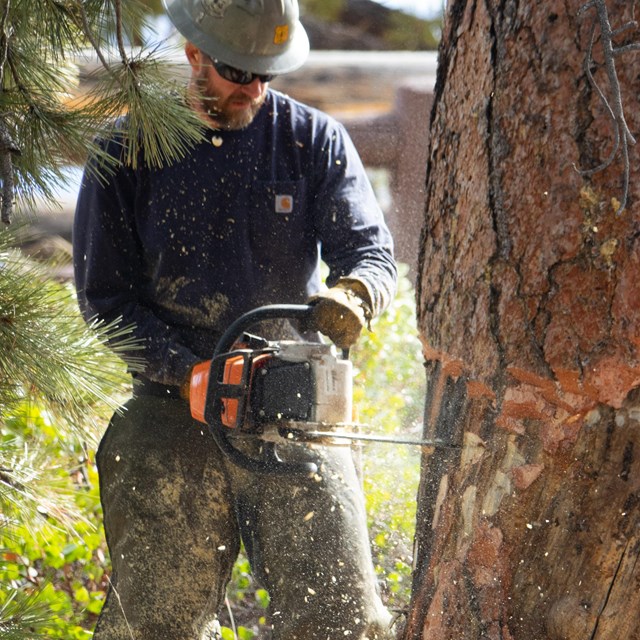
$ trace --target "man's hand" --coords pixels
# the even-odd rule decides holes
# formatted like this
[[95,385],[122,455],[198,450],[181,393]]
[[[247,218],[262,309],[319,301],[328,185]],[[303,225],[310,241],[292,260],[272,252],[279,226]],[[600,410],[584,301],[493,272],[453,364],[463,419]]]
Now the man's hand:
[[319,331],[329,337],[339,348],[344,349],[351,347],[358,339],[362,329],[371,319],[371,306],[368,292],[364,284],[357,280],[346,279],[326,291],[316,294],[310,298],[309,303],[312,307],[309,320],[306,328]]

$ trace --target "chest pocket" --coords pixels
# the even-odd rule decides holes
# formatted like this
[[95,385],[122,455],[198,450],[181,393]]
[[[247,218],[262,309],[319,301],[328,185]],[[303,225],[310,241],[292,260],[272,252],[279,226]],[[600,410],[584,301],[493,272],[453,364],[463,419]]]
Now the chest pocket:
[[313,231],[312,225],[308,219],[306,207],[306,181],[302,179],[297,181],[255,182],[252,188],[252,203],[250,215],[251,241],[254,257],[264,264],[272,264],[283,259],[295,261],[296,257],[300,257],[308,243]]

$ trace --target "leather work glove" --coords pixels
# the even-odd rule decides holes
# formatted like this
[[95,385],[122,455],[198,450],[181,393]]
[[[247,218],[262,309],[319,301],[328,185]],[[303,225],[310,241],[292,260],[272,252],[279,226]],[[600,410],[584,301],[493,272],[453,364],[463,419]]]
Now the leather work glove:
[[319,331],[330,338],[339,349],[346,349],[352,346],[358,339],[363,327],[368,325],[372,315],[370,297],[365,285],[358,280],[345,278],[326,291],[316,294],[309,299],[308,304],[312,307],[306,328]]

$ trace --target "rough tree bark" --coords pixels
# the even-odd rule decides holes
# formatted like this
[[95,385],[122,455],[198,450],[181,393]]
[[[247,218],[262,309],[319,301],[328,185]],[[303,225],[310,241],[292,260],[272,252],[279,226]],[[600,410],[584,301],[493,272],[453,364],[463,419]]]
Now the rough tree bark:
[[[578,14],[585,0],[449,0],[431,121],[426,214],[422,237],[417,293],[418,316],[428,376],[424,436],[447,439],[454,447],[425,451],[420,489],[413,595],[405,639],[631,640],[640,638],[640,243],[638,151],[630,146],[631,184],[626,211],[616,216],[623,189],[623,164],[620,152],[608,169],[587,177],[575,170],[596,167],[608,156],[616,140],[609,116],[584,70],[595,7]],[[629,130],[640,131],[638,55],[631,49],[615,58]],[[636,1],[606,0],[613,29],[632,19]],[[591,70],[609,96],[598,27]],[[614,36],[618,45],[639,40],[637,27]]]

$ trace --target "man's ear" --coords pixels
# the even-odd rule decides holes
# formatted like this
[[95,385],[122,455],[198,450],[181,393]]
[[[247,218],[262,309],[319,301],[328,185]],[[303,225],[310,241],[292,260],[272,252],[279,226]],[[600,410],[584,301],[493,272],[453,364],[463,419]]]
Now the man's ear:
[[201,51],[196,45],[191,42],[187,41],[185,45],[185,53],[188,60],[192,68],[199,68],[204,62],[204,57]]

